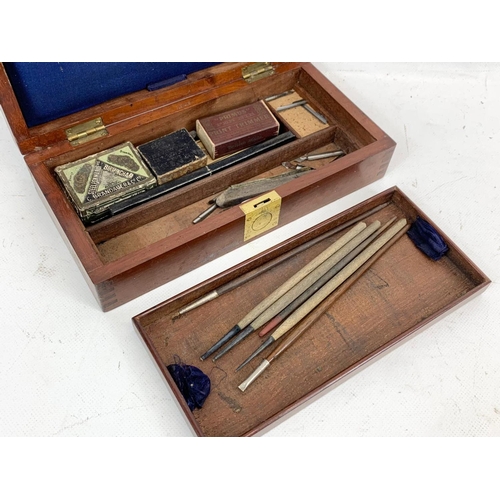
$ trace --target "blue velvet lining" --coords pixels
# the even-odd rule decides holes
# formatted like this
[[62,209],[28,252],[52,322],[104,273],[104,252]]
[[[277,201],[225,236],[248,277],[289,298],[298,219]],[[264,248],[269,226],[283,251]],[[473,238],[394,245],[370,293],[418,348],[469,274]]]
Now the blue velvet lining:
[[5,62],[4,66],[7,73],[28,126],[33,127],[102,103],[114,98],[152,86],[160,82],[191,73],[218,64],[213,62],[104,62],[58,62]]

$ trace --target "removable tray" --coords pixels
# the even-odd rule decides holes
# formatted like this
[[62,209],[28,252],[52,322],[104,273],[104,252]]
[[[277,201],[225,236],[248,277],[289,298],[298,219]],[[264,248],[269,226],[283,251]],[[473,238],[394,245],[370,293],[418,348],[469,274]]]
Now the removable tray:
[[[297,409],[423,327],[481,291],[491,282],[396,186],[284,242],[280,245],[185,292],[133,318],[133,322],[142,336],[197,436],[250,436],[264,432],[292,411]],[[230,292],[176,319],[172,317],[182,306],[306,241],[388,201],[387,207],[365,219],[367,223],[378,220],[383,223],[393,216],[406,217],[411,223],[419,216],[431,223],[446,241],[450,249],[440,260],[434,261],[422,253],[405,234],[385,253],[284,353],[243,393],[237,387],[274,348],[275,344],[239,372],[234,370],[263,340],[254,333],[216,362],[200,360],[200,355],[234,325],[240,317],[290,276],[348,229],[319,243]],[[211,378],[212,390],[203,407],[191,412],[165,367],[177,361],[200,368]]]

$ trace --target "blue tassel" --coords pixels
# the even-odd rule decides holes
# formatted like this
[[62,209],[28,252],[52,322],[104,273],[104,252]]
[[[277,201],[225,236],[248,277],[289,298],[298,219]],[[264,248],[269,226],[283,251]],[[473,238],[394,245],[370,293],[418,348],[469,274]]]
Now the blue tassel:
[[448,251],[448,247],[443,239],[429,223],[419,217],[416,220],[411,226],[407,233],[410,238],[417,248],[421,250],[427,256],[436,261],[438,260]]
[[179,362],[179,363],[168,365],[167,368],[183,396],[191,411],[193,411],[197,408],[202,408],[203,405],[210,392],[211,387],[210,378],[195,366],[187,365]]

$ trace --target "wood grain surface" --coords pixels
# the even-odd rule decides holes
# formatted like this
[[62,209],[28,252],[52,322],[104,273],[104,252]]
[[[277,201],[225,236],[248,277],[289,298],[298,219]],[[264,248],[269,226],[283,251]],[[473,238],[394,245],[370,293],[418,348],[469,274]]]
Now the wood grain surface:
[[[191,221],[206,208],[207,201],[234,184],[283,172],[282,162],[292,160],[304,154],[327,149],[343,149],[347,155],[334,161],[310,162],[315,171],[276,188],[281,200],[279,228],[384,176],[396,144],[310,63],[272,63],[276,70],[272,76],[250,83],[243,80],[240,70],[246,63],[224,63],[188,76],[187,80],[168,88],[152,92],[140,91],[37,127],[27,128],[4,69],[0,65],[0,99],[8,121],[42,198],[103,310],[110,310],[243,245],[244,215],[237,206],[212,215],[201,223],[193,226]],[[54,168],[128,141],[137,146],[182,128],[193,130],[197,119],[249,104],[292,89],[328,119],[328,126],[314,131],[292,142],[228,169],[91,226],[85,227],[74,211],[54,176]],[[65,129],[100,115],[108,131],[106,137],[75,146],[67,142]]]
[[[484,289],[490,282],[444,234],[450,250],[440,261],[433,261],[416,248],[406,235],[401,238],[332,305],[326,309],[318,320],[243,393],[237,387],[260,363],[262,358],[256,358],[237,374],[234,369],[263,342],[256,332],[215,363],[209,360],[201,362],[198,357],[238,320],[242,312],[262,300],[306,263],[323,251],[332,242],[326,240],[213,301],[177,319],[171,319],[177,309],[223,281],[233,279],[238,270],[229,271],[196,289],[180,295],[134,318],[134,322],[152,353],[197,435],[210,436],[249,436],[257,433],[341,381],[346,376],[417,331],[422,327]],[[212,392],[202,409],[190,412],[164,368],[176,358],[201,368],[212,379]],[[367,224],[376,219],[383,223],[392,217],[407,218],[411,223],[417,215],[425,217],[399,190],[394,189],[373,198],[349,211],[343,217],[355,215],[389,199],[393,202],[378,213],[367,218]],[[294,241],[296,245],[339,222],[335,216],[320,227],[313,228]]]

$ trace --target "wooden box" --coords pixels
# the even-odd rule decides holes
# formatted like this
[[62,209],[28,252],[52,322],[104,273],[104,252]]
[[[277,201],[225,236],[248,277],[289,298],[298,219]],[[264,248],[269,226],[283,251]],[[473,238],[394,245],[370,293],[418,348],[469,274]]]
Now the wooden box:
[[[327,161],[317,165],[315,170],[276,189],[281,201],[278,225],[283,225],[381,178],[386,170],[396,144],[310,63],[270,63],[263,70],[247,71],[248,63],[222,63],[193,73],[177,83],[157,90],[140,90],[41,124],[28,126],[4,66],[0,66],[0,103],[42,198],[73,254],[102,309],[108,311],[245,244],[245,213],[237,206],[213,214],[202,223],[193,226],[192,220],[207,208],[207,202],[230,185],[258,177],[274,175],[283,171],[281,164],[311,152],[334,147],[344,150],[346,155],[333,162]],[[196,119],[254,102],[290,90],[291,88],[327,119],[328,125],[302,133],[300,122],[286,123],[298,136],[294,141],[223,171],[90,226],[84,226],[53,175],[56,167],[129,141],[136,146],[181,128],[194,130]],[[88,123],[87,132],[74,133]]]
[[[484,290],[490,281],[428,217],[396,187],[371,198],[188,290],[132,319],[196,436],[248,436],[259,435],[366,365],[410,337],[425,326]],[[316,244],[294,257],[274,266],[259,276],[207,303],[178,317],[179,309],[211,291],[270,262],[294,248],[381,205],[381,210],[365,218],[368,223],[377,220],[383,222],[394,216],[407,219],[411,224],[418,216],[430,223],[444,239],[450,249],[436,262],[420,251],[405,233],[353,284],[320,314],[315,322],[243,392],[237,387],[275,347],[271,347],[236,373],[235,368],[263,342],[255,332],[213,364],[211,358],[201,362],[200,355],[234,325],[249,308],[249,304],[258,303],[299,268],[317,255],[341,233]],[[201,409],[190,410],[165,366],[179,361],[199,368],[210,377],[212,386],[210,394]]]

